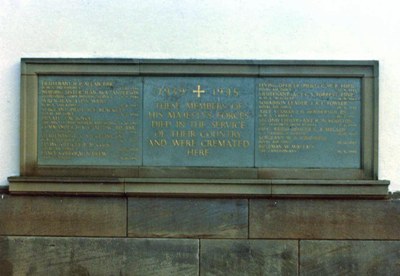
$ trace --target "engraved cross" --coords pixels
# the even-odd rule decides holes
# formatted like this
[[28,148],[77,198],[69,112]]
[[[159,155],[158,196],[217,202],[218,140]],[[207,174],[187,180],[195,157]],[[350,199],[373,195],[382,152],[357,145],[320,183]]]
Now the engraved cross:
[[193,90],[193,93],[197,93],[197,96],[199,99],[202,93],[205,93],[205,90],[201,90],[200,85],[198,85],[197,88],[197,90]]

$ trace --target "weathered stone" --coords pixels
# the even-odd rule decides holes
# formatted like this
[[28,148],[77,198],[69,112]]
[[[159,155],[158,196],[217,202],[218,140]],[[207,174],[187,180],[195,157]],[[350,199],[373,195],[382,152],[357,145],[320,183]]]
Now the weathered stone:
[[300,269],[301,275],[400,275],[400,241],[300,241]]
[[291,275],[297,275],[298,241],[270,240],[201,240],[200,262],[200,266],[201,275]]
[[247,200],[243,199],[194,199],[172,198],[129,198],[128,205],[128,235],[131,237],[201,237],[224,238],[247,238],[248,234],[248,209]]
[[261,199],[250,200],[249,238],[309,239],[400,239],[400,201],[390,200],[303,200]]
[[11,196],[2,194],[0,198],[0,235],[21,235],[66,236],[126,236],[126,199],[120,198],[80,197],[16,196]]
[[198,240],[182,240],[138,239],[83,238],[54,238],[32,237],[11,237],[7,238],[0,238],[0,275],[198,275]]

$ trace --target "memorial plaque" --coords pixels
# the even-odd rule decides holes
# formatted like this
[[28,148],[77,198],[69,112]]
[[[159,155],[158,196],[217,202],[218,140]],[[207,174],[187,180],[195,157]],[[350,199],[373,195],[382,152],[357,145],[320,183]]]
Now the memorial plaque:
[[255,132],[257,137],[256,162],[256,167],[272,167],[283,168],[287,167],[308,168],[360,168],[361,111],[361,82],[359,78],[304,78],[273,77],[259,79],[257,93],[257,128]]
[[141,79],[129,77],[83,76],[40,76],[38,92],[38,165],[138,165],[142,164],[141,155],[141,119],[142,115],[141,108]]
[[254,167],[254,79],[248,78],[188,77],[150,77],[144,79],[144,139],[143,144],[144,152],[143,159],[145,166],[177,166]]
[[378,180],[378,63],[374,61],[241,61],[219,60],[152,60],[130,59],[23,59],[21,79],[21,153],[20,164],[21,176],[9,178],[11,192],[103,193],[145,195],[161,194],[174,195],[295,195],[386,195],[388,182]]

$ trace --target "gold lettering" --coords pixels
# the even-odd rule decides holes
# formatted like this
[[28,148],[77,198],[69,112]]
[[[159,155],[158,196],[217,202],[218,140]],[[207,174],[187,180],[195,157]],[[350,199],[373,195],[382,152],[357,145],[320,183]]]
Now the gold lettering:
[[235,87],[236,88],[219,88],[213,89],[212,95],[213,94],[215,96],[223,96],[232,97],[230,96],[238,97],[239,95],[239,89]]
[[167,128],[171,127],[172,123],[171,121],[151,121],[151,127],[154,128]]
[[211,123],[211,124],[213,128],[225,128],[236,129],[241,128],[241,129],[245,128],[245,122],[243,121],[215,121]]
[[149,144],[153,147],[162,147],[167,145],[167,143],[166,139],[149,139]]
[[[76,158],[88,157],[97,159],[110,157],[110,155],[115,155],[112,140],[123,143],[138,130],[134,119],[138,116],[137,107],[138,103],[132,100],[138,99],[139,89],[135,87],[127,87],[116,84],[114,81],[102,80],[103,77],[97,77],[93,80],[82,80],[82,77],[60,76],[54,80],[42,79],[39,89],[40,130],[39,128],[41,148],[38,159],[45,160],[68,160]],[[129,153],[138,154],[138,147],[134,145]],[[127,120],[120,120],[121,117],[127,117]]]
[[176,147],[194,147],[195,145],[195,141],[194,139],[188,140],[181,140],[173,139],[172,141],[172,145]]
[[186,89],[185,88],[173,87],[162,87],[158,88],[158,95],[161,96],[181,96],[185,94],[186,93]]
[[[148,142],[152,147],[159,147],[163,145],[168,145],[178,150],[185,148],[187,156],[198,157],[202,157],[209,156],[213,149],[220,148],[246,148],[250,147],[251,142],[243,137],[249,137],[243,131],[247,127],[247,120],[252,116],[242,102],[238,100],[234,101],[234,97],[240,97],[240,89],[237,87],[216,87],[206,91],[203,86],[197,84],[197,87],[192,87],[185,89],[169,86],[158,88],[153,91],[155,96],[161,96],[163,100],[153,102],[153,110],[147,113],[150,120],[150,125],[154,130]],[[194,98],[191,93],[184,96],[190,100],[178,102],[176,99],[184,95],[186,91],[193,92]],[[225,101],[219,100],[224,97],[230,97],[231,101]],[[196,98],[202,98],[202,101],[196,100]],[[162,143],[160,138],[164,139]]]
[[[301,80],[301,82],[284,80],[280,82],[277,78],[272,81],[258,83],[258,128],[259,132],[258,141],[258,150],[263,153],[274,152],[294,153],[301,151],[309,151],[313,149],[317,141],[327,141],[329,137],[333,135],[337,137],[352,136],[356,135],[354,129],[357,125],[357,117],[351,114],[357,113],[357,102],[360,101],[360,96],[354,83],[339,83],[335,81],[319,79],[314,81]],[[337,144],[339,145],[341,154],[357,151],[358,142],[346,144],[344,140]]]
[[209,154],[209,150],[207,149],[188,149],[187,151],[187,155],[190,156],[198,156],[202,157],[210,155]]
[[196,132],[192,130],[176,130],[178,131],[172,130],[171,132],[171,136],[174,137],[187,137],[191,138],[196,137]]
[[167,110],[172,109],[179,109],[180,105],[179,102],[174,103],[162,102],[157,102],[156,104],[156,108],[159,109]]

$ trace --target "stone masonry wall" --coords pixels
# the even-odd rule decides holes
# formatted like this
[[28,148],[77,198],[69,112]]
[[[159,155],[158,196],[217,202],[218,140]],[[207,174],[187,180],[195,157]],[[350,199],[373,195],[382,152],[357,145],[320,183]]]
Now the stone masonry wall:
[[400,200],[281,199],[211,198],[94,197],[42,196],[12,196],[4,192],[0,197],[0,275],[305,275],[400,275]]

